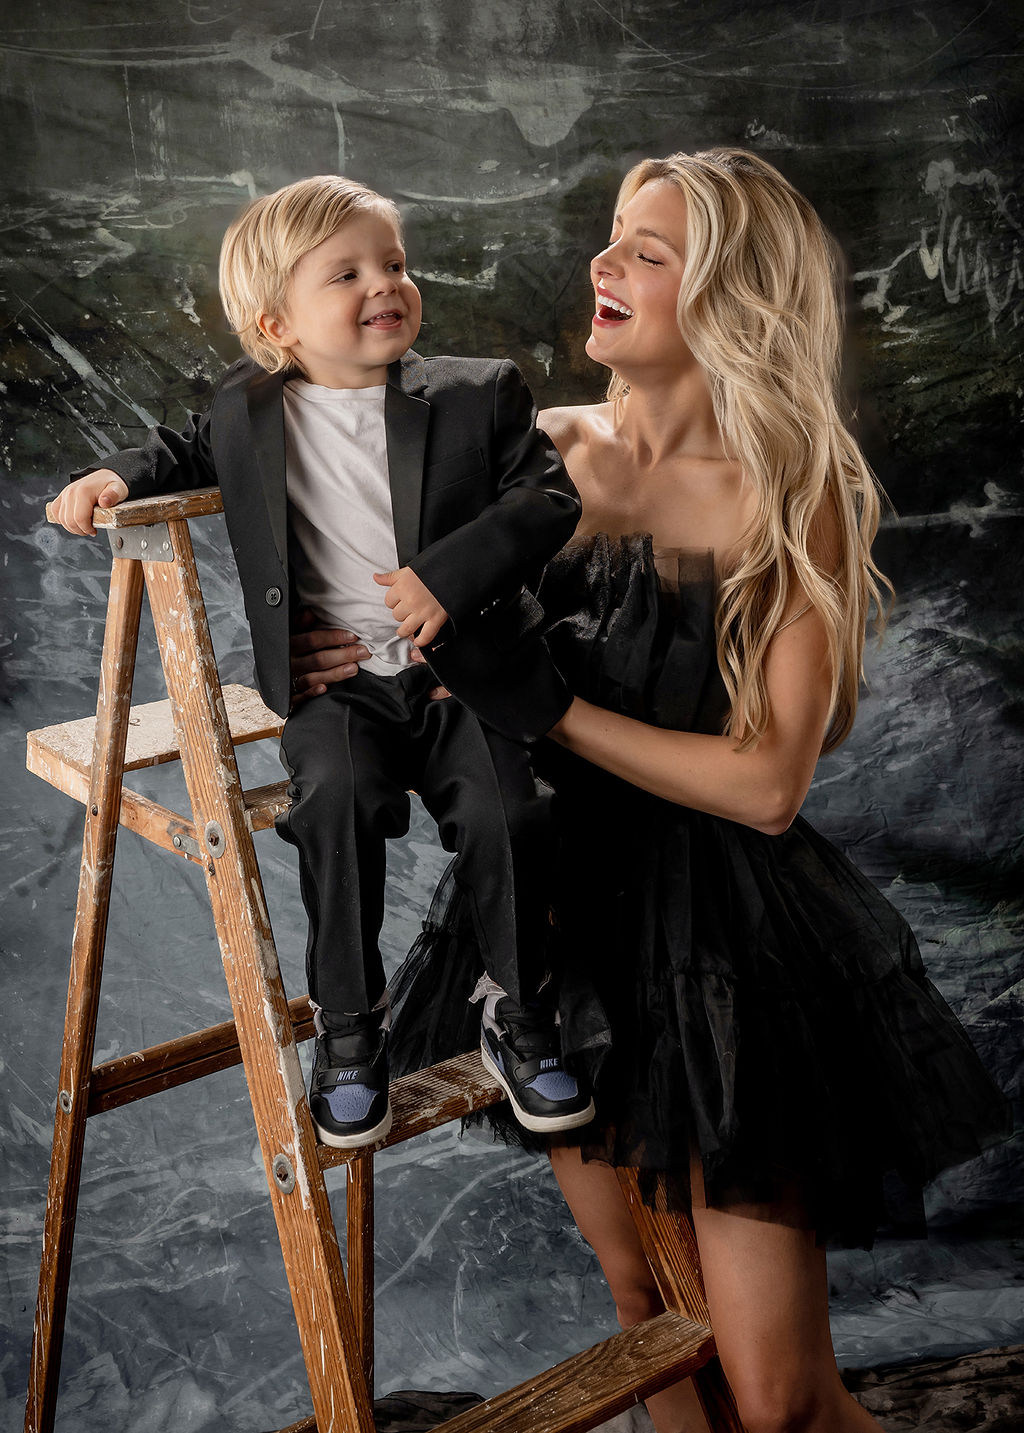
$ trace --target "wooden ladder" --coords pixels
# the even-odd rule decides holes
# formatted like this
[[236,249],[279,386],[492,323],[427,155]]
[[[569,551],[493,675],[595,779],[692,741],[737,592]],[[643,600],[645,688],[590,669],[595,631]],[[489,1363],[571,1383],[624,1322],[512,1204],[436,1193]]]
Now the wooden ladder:
[[[61,1348],[87,1118],[238,1063],[244,1066],[315,1412],[286,1433],[373,1433],[373,1151],[340,1151],[317,1144],[311,1123],[296,1042],[313,1034],[307,1001],[286,999],[252,839],[287,805],[284,783],[243,791],[233,746],[279,734],[282,723],[246,687],[220,687],[188,526],[189,519],[222,511],[219,492],[214,489],[96,509],[94,523],[108,531],[113,560],[96,717],[35,731],[28,736],[28,768],[86,805],[85,826],[25,1422],[26,1433],[50,1433],[55,1421]],[[204,869],[234,1019],[95,1066],[92,1062],[116,837],[119,824]],[[642,1205],[632,1171],[618,1172],[669,1310],[442,1424],[445,1433],[546,1433],[588,1429],[679,1379],[694,1375],[713,1430],[740,1429],[715,1353],[694,1244],[677,1222]],[[378,1150],[490,1105],[502,1097],[474,1052],[392,1082],[393,1127]],[[132,708],[130,704],[144,585],[149,597],[169,700]],[[123,772],[174,760],[181,761],[192,811],[187,817],[123,786]],[[346,1165],[347,1278],[324,1183],[325,1169]]]

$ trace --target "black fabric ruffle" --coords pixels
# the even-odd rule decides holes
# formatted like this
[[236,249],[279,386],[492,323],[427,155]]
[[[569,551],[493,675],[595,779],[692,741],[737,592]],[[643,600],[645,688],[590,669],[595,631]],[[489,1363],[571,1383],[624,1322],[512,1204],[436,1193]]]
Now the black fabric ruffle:
[[[922,1187],[942,1170],[972,1157],[1008,1132],[1007,1110],[957,1020],[927,977],[913,933],[900,915],[846,857],[799,817],[784,835],[773,836],[655,798],[553,747],[540,752],[542,772],[555,788],[560,855],[552,883],[553,954],[565,1053],[593,1082],[599,1118],[570,1138],[589,1156],[639,1168],[645,1195],[687,1207],[691,1153],[699,1158],[709,1205],[756,1205],[765,1217],[811,1222],[821,1240],[868,1247],[880,1225],[920,1225]],[[715,581],[711,554],[655,554],[648,537],[576,539],[549,567],[540,594],[549,617],[548,644],[574,691],[597,703],[668,728],[719,732],[726,708],[712,641]],[[478,1008],[466,1004],[482,966],[451,875],[443,879],[422,934],[393,986],[395,1068],[417,1068],[471,1047],[478,1041]],[[496,1125],[504,1138],[538,1146],[499,1112]]]

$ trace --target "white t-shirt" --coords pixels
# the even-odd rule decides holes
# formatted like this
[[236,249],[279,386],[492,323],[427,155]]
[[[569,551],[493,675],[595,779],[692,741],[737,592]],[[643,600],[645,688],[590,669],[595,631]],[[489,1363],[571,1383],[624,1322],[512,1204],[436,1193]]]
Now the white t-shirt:
[[385,385],[361,389],[333,389],[290,378],[283,388],[286,447],[286,479],[292,529],[302,556],[295,573],[298,598],[327,626],[346,628],[356,634],[373,655],[359,667],[379,675],[394,675],[410,665],[411,642],[396,636],[396,623],[384,601],[388,589],[373,582],[372,573],[393,571],[399,567],[388,473],[384,416]]

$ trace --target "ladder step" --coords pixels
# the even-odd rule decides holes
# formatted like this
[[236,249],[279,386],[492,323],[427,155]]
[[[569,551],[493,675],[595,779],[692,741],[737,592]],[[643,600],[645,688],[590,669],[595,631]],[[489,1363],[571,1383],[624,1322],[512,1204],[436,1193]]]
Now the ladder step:
[[693,1322],[676,1313],[668,1312],[621,1332],[441,1425],[435,1433],[582,1433],[700,1369],[715,1353],[711,1327]]
[[[703,1367],[715,1353],[711,1328],[668,1311],[648,1321],[627,1329],[501,1394],[437,1426],[434,1433],[583,1433]],[[311,1417],[288,1426],[280,1433],[318,1433],[317,1419]]]
[[[94,510],[93,521],[96,528],[113,529],[175,521],[217,514],[223,511],[220,488],[211,487],[140,499],[130,499],[111,508]],[[50,509],[51,505],[47,503],[47,517],[51,522]]]
[[[90,1075],[88,1114],[92,1116],[241,1063],[235,1023],[231,1020],[96,1065]],[[393,1123],[387,1139],[349,1151],[317,1146],[321,1168],[332,1167],[419,1135],[450,1121],[496,1103],[505,1096],[496,1082],[484,1071],[478,1049],[390,1082]],[[314,1035],[313,1020],[307,999],[299,995],[288,1002],[295,1039],[300,1042]]]
[[[194,823],[189,818],[158,803],[123,785],[119,813],[119,824],[168,852],[202,862],[207,854],[200,846]],[[242,792],[248,827],[253,832],[270,829],[277,815],[287,810],[290,803],[287,781],[260,786]],[[50,753],[37,749],[27,762],[30,770],[82,804],[89,800],[90,777],[64,765],[58,765]]]
[[505,1097],[502,1088],[483,1068],[479,1048],[390,1082],[390,1093],[393,1118],[391,1131],[384,1140],[352,1150],[335,1149],[325,1145],[318,1145],[319,1161],[322,1169],[344,1164],[370,1152],[379,1151],[499,1102]]
[[[96,717],[89,717],[33,731],[27,734],[27,764],[31,770],[62,790],[69,789],[60,778],[62,770],[66,769],[88,778],[91,766]],[[133,770],[178,760],[180,753],[174,729],[170,702],[166,700],[131,707],[124,770]],[[280,735],[284,721],[266,707],[256,692],[240,683],[223,687],[224,701],[233,743],[237,745]]]
[[249,828],[254,832],[269,829],[274,823],[275,817],[289,808],[290,800],[287,794],[288,782],[283,781],[259,787],[246,789],[243,794]]

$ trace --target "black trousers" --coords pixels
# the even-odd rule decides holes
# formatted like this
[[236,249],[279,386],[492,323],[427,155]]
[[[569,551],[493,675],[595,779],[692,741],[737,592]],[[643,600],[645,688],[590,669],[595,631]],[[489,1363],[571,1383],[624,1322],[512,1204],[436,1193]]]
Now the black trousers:
[[391,678],[361,672],[298,707],[284,724],[281,758],[290,775],[291,809],[276,820],[279,834],[299,849],[302,897],[309,920],[307,973],[310,997],[329,1012],[369,1012],[383,993],[385,978],[378,942],[384,911],[386,840],[406,834],[410,821],[409,789],[417,791],[437,825],[443,847],[457,855],[454,877],[468,899],[487,973],[518,1001],[535,993],[544,975],[551,848],[550,791],[534,779],[528,751],[485,727],[453,697],[432,701],[427,693],[437,681],[425,667],[412,667]]

